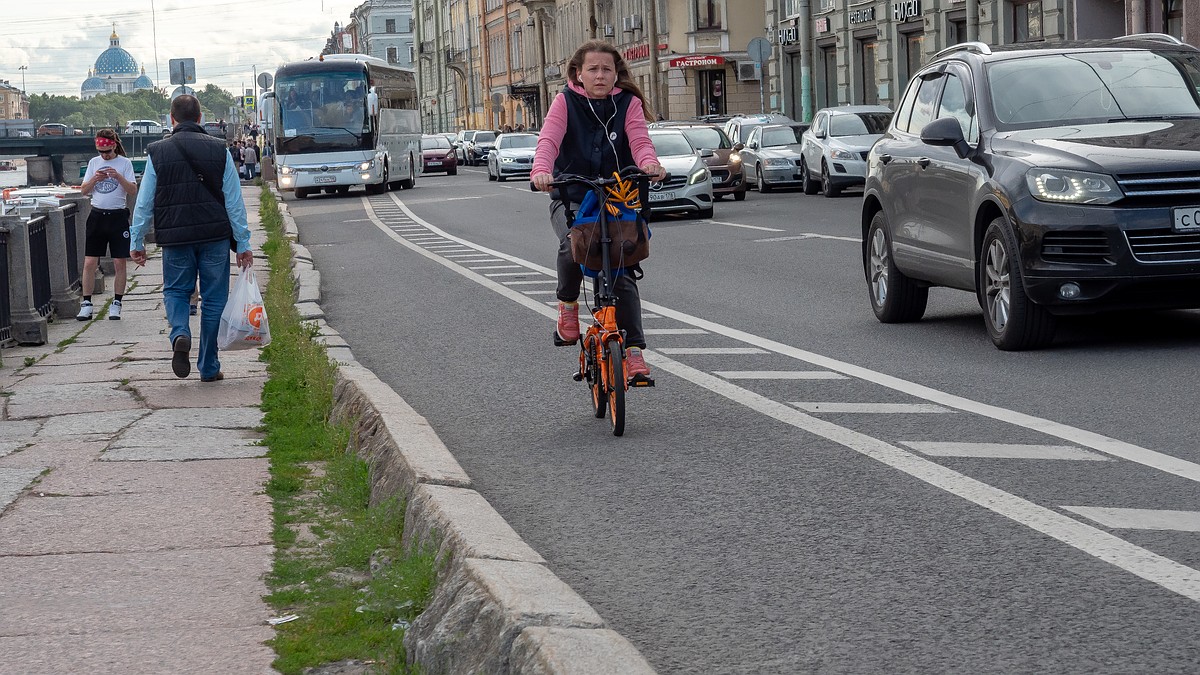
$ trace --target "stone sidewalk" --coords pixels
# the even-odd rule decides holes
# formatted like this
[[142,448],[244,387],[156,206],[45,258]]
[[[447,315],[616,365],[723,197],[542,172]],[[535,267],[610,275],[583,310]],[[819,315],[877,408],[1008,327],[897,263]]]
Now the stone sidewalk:
[[[0,674],[71,673],[270,673],[274,651],[262,643],[275,635],[265,622],[271,611],[262,599],[273,555],[270,499],[263,492],[269,469],[256,429],[261,423],[261,390],[267,376],[257,350],[221,353],[224,382],[201,383],[194,363],[199,344],[193,341],[191,375],[182,381],[172,374],[161,290],[161,258],[150,248],[153,258],[140,270],[132,265],[121,321],[98,318],[86,324],[67,317],[51,325],[47,345],[3,350],[0,371],[0,665]],[[258,189],[244,186],[256,253],[266,237],[258,226]],[[255,260],[260,285],[267,281],[265,261]],[[93,301],[101,308],[111,296],[96,295]],[[193,336],[199,336],[198,317],[193,317]]]

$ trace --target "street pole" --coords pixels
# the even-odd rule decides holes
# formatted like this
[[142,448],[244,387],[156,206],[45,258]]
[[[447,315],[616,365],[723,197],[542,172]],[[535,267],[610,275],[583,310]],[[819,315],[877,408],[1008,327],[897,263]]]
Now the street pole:
[[539,109],[537,119],[539,129],[548,111],[549,97],[546,73],[546,56],[544,30],[544,10],[538,9],[534,15],[536,24],[535,31],[537,35],[538,47],[539,87]]
[[647,14],[647,26],[649,53],[649,67],[650,71],[649,86],[649,96],[654,113],[666,115],[664,111],[665,107],[661,105],[660,94],[659,70],[658,39],[657,0],[646,0],[648,9]]
[[26,94],[25,77],[25,73],[28,69],[28,65],[22,65],[17,69],[21,71],[22,81],[22,94]]
[[799,0],[798,39],[801,45],[801,71],[800,94],[801,114],[800,121],[806,122],[812,120],[813,108],[812,75],[811,63],[812,57],[810,6],[809,0]]

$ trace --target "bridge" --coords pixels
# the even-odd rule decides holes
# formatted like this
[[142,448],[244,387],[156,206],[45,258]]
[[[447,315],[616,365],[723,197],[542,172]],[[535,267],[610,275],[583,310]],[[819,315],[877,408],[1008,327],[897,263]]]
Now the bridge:
[[[63,136],[44,136],[32,138],[0,137],[0,156],[24,157],[27,161],[29,184],[36,185],[67,183],[78,183],[81,167],[85,166],[90,158],[96,155],[94,140],[96,129],[88,129],[83,135]],[[134,133],[120,135],[127,154],[130,158],[144,156],[146,146],[165,137],[165,134],[153,134]]]

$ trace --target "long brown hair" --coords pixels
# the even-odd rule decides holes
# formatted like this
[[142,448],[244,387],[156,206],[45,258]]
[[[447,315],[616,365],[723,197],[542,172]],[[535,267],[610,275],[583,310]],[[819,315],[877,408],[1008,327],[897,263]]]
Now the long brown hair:
[[95,136],[98,138],[104,138],[114,141],[116,145],[117,154],[121,156],[127,156],[121,140],[115,130],[107,128],[103,128],[96,132]]
[[642,102],[644,116],[647,121],[656,120],[645,96],[633,80],[627,65],[619,51],[610,43],[600,40],[591,40],[580,46],[568,63],[567,80],[583,86],[578,76],[587,53],[596,52],[610,54],[613,58],[617,74],[615,86],[630,92]]

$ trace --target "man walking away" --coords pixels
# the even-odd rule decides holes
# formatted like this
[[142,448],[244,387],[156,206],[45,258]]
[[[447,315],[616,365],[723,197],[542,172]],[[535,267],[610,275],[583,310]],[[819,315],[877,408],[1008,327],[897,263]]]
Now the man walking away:
[[193,95],[176,96],[171,105],[172,136],[147,146],[148,157],[135,209],[131,238],[131,257],[138,266],[147,261],[143,240],[152,220],[157,244],[162,248],[163,292],[170,329],[169,340],[173,350],[172,367],[175,376],[185,379],[190,373],[191,330],[189,323],[189,302],[198,280],[201,294],[200,347],[197,363],[202,383],[224,379],[217,353],[217,333],[229,290],[229,247],[234,241],[238,266],[245,269],[253,264],[246,211],[233,159],[221,141],[206,134],[200,124],[201,106]]
[[258,150],[256,146],[253,142],[248,142],[242,152],[243,161],[246,167],[246,178],[251,181],[256,177],[256,173],[258,161]]
[[127,262],[129,255],[130,234],[129,229],[130,215],[126,203],[127,195],[136,195],[137,189],[135,171],[115,131],[111,129],[101,129],[94,138],[98,156],[90,158],[81,188],[82,193],[91,197],[91,208],[85,227],[85,255],[81,281],[82,300],[77,319],[85,322],[93,317],[94,309],[91,297],[99,259],[107,253],[112,256],[115,274],[114,285],[114,299],[109,309],[108,318],[116,321],[121,318],[122,301],[127,279]]

